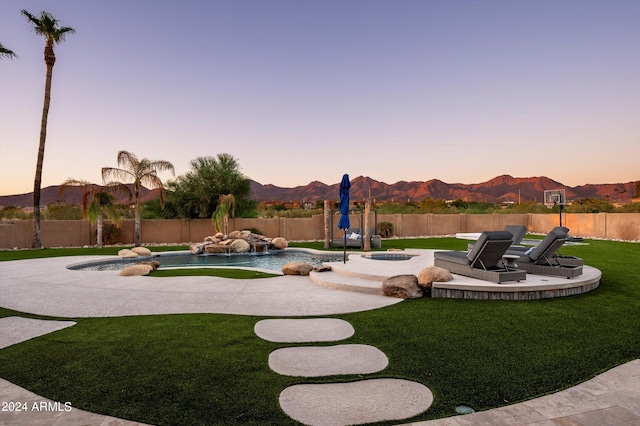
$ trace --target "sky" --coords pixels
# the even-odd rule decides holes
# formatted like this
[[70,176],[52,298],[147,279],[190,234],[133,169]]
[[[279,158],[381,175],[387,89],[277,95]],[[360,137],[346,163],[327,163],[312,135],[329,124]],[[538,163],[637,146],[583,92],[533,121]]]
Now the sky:
[[481,183],[504,173],[518,177],[546,176],[569,186],[640,181],[640,1],[630,0],[175,0],[0,0],[0,42],[19,56],[0,61],[0,196],[33,191],[45,79],[44,38],[35,34],[20,9],[38,16],[43,9],[77,32],[55,47],[57,60],[54,68],[42,186],[58,185],[69,177],[101,183],[101,167],[116,167],[117,151],[126,150],[148,159],[172,161],[178,175],[186,173],[193,158],[228,153],[237,159],[244,175],[263,184],[293,187],[319,181],[329,184],[339,183],[344,173],[385,182],[441,180],[450,183]]

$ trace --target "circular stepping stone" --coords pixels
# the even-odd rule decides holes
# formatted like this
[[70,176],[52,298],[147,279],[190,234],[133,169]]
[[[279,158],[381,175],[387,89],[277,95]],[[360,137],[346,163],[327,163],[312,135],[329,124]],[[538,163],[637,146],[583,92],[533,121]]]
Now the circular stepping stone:
[[342,345],[319,347],[293,347],[277,349],[270,354],[268,362],[271,369],[280,375],[310,377],[350,374],[369,374],[383,370],[388,364],[388,359],[384,353],[371,345],[350,344],[352,345]]
[[427,387],[419,383],[400,379],[374,379],[348,383],[311,384],[295,385],[282,390],[279,399],[280,404],[285,413],[295,420],[308,425],[328,425],[335,426],[361,424],[374,422],[400,420],[414,416],[428,409],[433,401],[433,395]]
[[337,341],[351,337],[355,331],[350,323],[343,320],[330,318],[314,318],[312,319],[269,319],[259,321],[254,327],[254,332],[262,339],[273,342],[288,343],[321,342]]

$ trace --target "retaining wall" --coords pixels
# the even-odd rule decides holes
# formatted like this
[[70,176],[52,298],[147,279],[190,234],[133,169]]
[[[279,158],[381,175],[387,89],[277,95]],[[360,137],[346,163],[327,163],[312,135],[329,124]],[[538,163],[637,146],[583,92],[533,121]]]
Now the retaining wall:
[[[497,214],[472,214],[379,214],[376,222],[391,222],[394,227],[394,235],[401,237],[447,235],[463,232],[478,232],[503,229],[507,225],[525,225],[530,233],[546,233],[560,222],[557,214]],[[594,238],[640,240],[640,213],[597,213],[593,214],[563,214],[563,224],[569,228],[571,235]],[[281,236],[289,240],[324,240],[323,215],[315,215],[310,218],[236,218],[229,221],[230,231],[254,228],[269,237]],[[142,243],[180,243],[201,241],[207,236],[215,233],[210,219],[177,219],[173,220],[142,220]],[[85,220],[69,221],[50,220],[41,222],[41,237],[44,247],[95,245],[95,226]],[[27,248],[31,246],[33,225],[32,220],[18,221],[7,224],[0,224],[0,248]],[[134,240],[134,220],[123,220],[119,231],[118,242],[124,244],[132,244]],[[352,228],[363,228],[363,215],[350,215]],[[333,234],[336,239],[343,234],[337,227],[339,215],[333,215]],[[375,216],[371,214],[369,224],[374,225]]]

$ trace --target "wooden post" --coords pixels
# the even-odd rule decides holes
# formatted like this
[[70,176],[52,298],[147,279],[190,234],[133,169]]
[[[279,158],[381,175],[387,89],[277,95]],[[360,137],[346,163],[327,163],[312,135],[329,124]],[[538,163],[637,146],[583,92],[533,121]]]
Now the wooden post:
[[364,218],[364,232],[362,236],[364,243],[364,251],[371,251],[371,242],[369,234],[370,224],[370,213],[371,207],[369,198],[365,201]]
[[330,215],[329,202],[328,200],[324,200],[324,248],[329,250],[330,246]]

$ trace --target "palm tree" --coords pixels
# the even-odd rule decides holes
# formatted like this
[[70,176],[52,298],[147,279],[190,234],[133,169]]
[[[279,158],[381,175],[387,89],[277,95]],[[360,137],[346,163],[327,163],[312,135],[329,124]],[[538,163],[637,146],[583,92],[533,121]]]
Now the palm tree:
[[124,184],[128,181],[133,184],[134,189],[135,215],[135,246],[141,246],[140,206],[141,208],[140,193],[143,184],[151,189],[159,189],[161,206],[164,207],[166,199],[166,192],[162,181],[158,176],[158,172],[169,171],[175,176],[174,166],[170,162],[163,160],[159,160],[153,161],[146,158],[139,160],[134,153],[123,151],[118,152],[117,161],[119,168],[106,167],[102,169],[102,177],[105,182],[114,179]]
[[23,9],[21,12],[33,25],[35,33],[44,37],[46,41],[44,52],[44,58],[46,66],[46,73],[44,103],[42,115],[40,136],[38,153],[34,183],[33,200],[34,208],[33,214],[34,224],[34,231],[32,245],[33,248],[42,248],[42,244],[40,238],[40,204],[42,171],[45,146],[48,113],[50,104],[51,84],[53,67],[56,59],[54,51],[54,45],[64,41],[65,35],[76,32],[73,28],[67,27],[60,27],[57,20],[50,14],[46,12],[41,12],[40,17],[36,17]]
[[125,184],[115,183],[103,187],[83,180],[79,180],[68,178],[59,188],[59,196],[72,187],[82,187],[83,189],[81,208],[83,216],[89,219],[90,223],[97,223],[96,228],[96,243],[97,247],[103,247],[103,215],[109,218],[119,225],[121,218],[120,213],[115,203],[115,198],[114,193],[118,192],[122,192],[128,195],[130,200],[132,195],[130,190]]
[[0,42],[0,59],[5,57],[12,58],[17,57],[17,56],[12,50],[5,48]]
[[228,236],[228,228],[229,216],[234,217],[236,204],[235,198],[233,194],[228,194],[224,195],[221,195],[219,199],[219,203],[212,217],[216,231],[221,233],[224,229],[224,234]]

